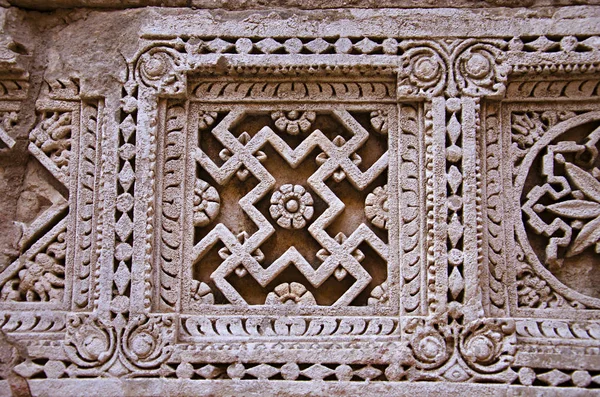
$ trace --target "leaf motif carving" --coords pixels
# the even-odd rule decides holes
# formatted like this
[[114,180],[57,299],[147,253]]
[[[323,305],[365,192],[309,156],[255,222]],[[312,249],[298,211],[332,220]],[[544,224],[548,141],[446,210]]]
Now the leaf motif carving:
[[569,218],[582,219],[594,218],[600,215],[600,205],[599,203],[582,200],[570,200],[562,202],[549,205],[545,208],[555,214]]
[[575,186],[576,186],[587,196],[591,199],[597,202],[600,202],[600,182],[587,172],[575,165],[570,163],[565,163],[566,171],[567,174],[570,178]]
[[600,216],[587,223],[583,228],[582,228],[577,237],[567,252],[566,256],[571,257],[581,253],[587,248],[593,244],[600,239]]

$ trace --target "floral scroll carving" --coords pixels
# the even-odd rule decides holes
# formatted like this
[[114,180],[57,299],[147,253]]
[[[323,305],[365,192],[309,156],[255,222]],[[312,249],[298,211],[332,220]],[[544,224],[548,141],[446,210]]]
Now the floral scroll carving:
[[158,93],[163,94],[175,95],[182,94],[185,89],[186,83],[185,65],[179,54],[175,51],[171,49],[162,47],[155,47],[142,54],[137,63],[136,72],[142,83],[149,87],[156,89]]
[[65,343],[64,347],[65,351],[71,360],[77,365],[82,368],[88,368],[101,366],[111,359],[116,350],[117,341],[114,329],[108,324],[95,317],[73,316],[68,321],[67,332],[65,338]]
[[406,363],[415,366],[416,370],[408,376],[415,378],[433,376],[438,376],[453,381],[465,380],[470,378],[469,372],[473,371],[477,374],[486,375],[496,374],[501,377],[512,377],[510,366],[515,361],[516,347],[516,330],[514,320],[479,319],[468,322],[464,325],[460,323],[461,313],[451,309],[448,322],[441,313],[426,319],[410,320],[407,324],[405,330],[407,336],[410,355],[402,360]]
[[[25,378],[99,382],[140,378],[178,385],[262,384],[274,379],[296,391],[311,387],[383,384],[379,390],[407,381],[431,387],[432,382],[468,383],[483,388],[502,383],[506,389],[526,387],[596,388],[600,381],[598,358],[600,291],[589,280],[597,280],[597,257],[600,252],[600,83],[595,76],[600,50],[597,36],[457,37],[425,39],[372,35],[314,37],[291,34],[277,35],[262,25],[250,35],[213,34],[230,22],[200,25],[211,33],[200,37],[192,12],[169,32],[142,32],[136,56],[127,51],[127,67],[106,91],[94,91],[88,75],[46,82],[29,126],[27,148],[50,198],[38,215],[18,225],[22,232],[12,261],[0,268],[0,328],[28,349],[28,356],[14,370]],[[0,155],[22,143],[10,136],[21,120],[15,104],[24,94],[0,79]],[[577,363],[589,358],[589,369]],[[256,23],[251,15],[242,24]]]
[[434,42],[408,41],[401,44],[405,49],[399,74],[399,84],[398,93],[399,97],[421,96],[429,98],[439,95],[443,92],[452,97],[460,94],[470,96],[500,97],[504,94],[509,66],[504,63],[504,52],[506,45],[502,42],[478,42],[474,40],[467,40],[458,44],[454,43],[448,45],[442,42]]

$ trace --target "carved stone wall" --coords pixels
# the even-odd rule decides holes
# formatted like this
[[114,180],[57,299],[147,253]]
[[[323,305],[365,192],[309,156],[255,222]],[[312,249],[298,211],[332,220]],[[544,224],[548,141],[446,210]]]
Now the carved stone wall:
[[91,1],[49,2],[35,12],[35,2],[15,0],[0,8],[0,395],[391,395],[441,393],[460,395],[596,395],[600,388],[600,7],[533,4],[528,8],[461,2],[458,8],[377,8],[360,1],[352,9],[265,8],[262,4],[199,8],[155,7],[107,11],[68,6],[94,6]]

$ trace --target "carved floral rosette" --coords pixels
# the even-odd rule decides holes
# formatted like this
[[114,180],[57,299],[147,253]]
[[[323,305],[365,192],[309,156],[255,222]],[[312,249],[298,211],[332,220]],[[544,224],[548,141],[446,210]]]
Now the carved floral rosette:
[[[143,35],[115,94],[100,98],[80,90],[76,79],[48,83],[37,106],[37,120],[30,132],[28,149],[38,166],[52,178],[47,209],[23,228],[18,257],[0,271],[1,328],[29,349],[29,357],[16,371],[25,377],[151,377],[182,380],[310,380],[330,382],[447,382],[502,383],[516,386],[591,387],[600,383],[598,355],[600,299],[593,285],[579,283],[569,272],[570,266],[594,274],[600,247],[600,125],[597,37],[477,38],[420,39],[393,37],[223,37]],[[16,145],[7,133],[15,115],[0,92],[0,116],[7,112],[0,137],[7,148]],[[571,349],[575,358],[553,361],[562,349]]]

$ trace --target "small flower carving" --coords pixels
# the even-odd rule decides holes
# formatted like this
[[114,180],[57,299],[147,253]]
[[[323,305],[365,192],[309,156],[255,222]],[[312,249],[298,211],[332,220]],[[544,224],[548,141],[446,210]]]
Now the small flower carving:
[[369,298],[368,299],[368,306],[375,306],[389,303],[389,295],[388,286],[387,282],[383,282],[382,284],[377,286],[372,290]]
[[302,229],[312,217],[314,213],[313,204],[313,199],[311,195],[303,186],[299,185],[286,184],[281,186],[278,190],[274,192],[271,198],[270,214],[274,220],[276,220],[278,225],[287,229]]
[[198,116],[198,129],[201,130],[205,130],[212,126],[215,122],[218,116],[218,113],[213,111],[199,111]]
[[517,282],[517,289],[518,301],[520,305],[533,308],[544,308],[548,306],[548,302],[552,300],[552,291],[545,281],[541,280],[540,278],[530,272],[526,272],[525,274],[521,274]]
[[200,179],[196,179],[193,202],[193,222],[195,227],[202,227],[208,225],[211,221],[215,219],[219,212],[220,208],[220,198],[217,190],[206,182]]
[[283,283],[274,288],[274,292],[270,292],[267,296],[265,303],[267,305],[315,305],[317,304],[315,299],[311,292],[307,290],[305,286],[296,282],[290,283]]
[[[55,242],[49,245],[45,252],[38,253],[33,260],[26,261],[26,267],[20,270],[18,274],[20,281],[19,289],[20,295],[24,295],[26,301],[30,302],[34,301],[53,302],[59,301],[63,298],[64,286],[64,260],[66,253],[66,232],[61,232],[57,237]],[[12,299],[17,298],[13,293]],[[4,290],[2,295],[7,295]]]
[[371,124],[376,131],[382,134],[388,134],[388,115],[386,111],[381,110],[377,110],[370,113],[370,120]]
[[19,289],[24,292],[27,301],[34,301],[38,300],[51,302],[60,300],[62,297],[62,289],[64,286],[64,282],[63,278],[64,270],[63,266],[57,264],[53,258],[43,252],[36,255],[35,261],[27,261],[27,267],[19,272],[19,276],[21,279],[21,283]]
[[388,229],[389,212],[388,203],[388,199],[387,184],[382,187],[380,186],[375,188],[372,193],[368,194],[365,201],[365,214],[372,224],[381,229]]
[[301,132],[307,132],[310,128],[316,117],[316,113],[312,111],[308,111],[302,112],[294,110],[289,112],[277,111],[272,113],[271,116],[275,123],[277,129],[282,132],[286,132],[291,135],[297,135]]

